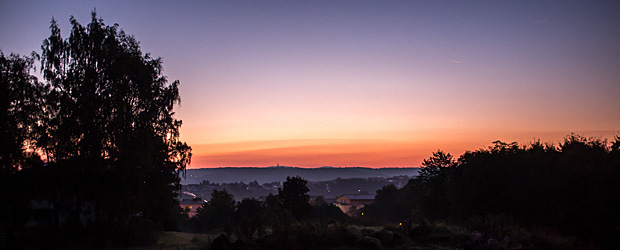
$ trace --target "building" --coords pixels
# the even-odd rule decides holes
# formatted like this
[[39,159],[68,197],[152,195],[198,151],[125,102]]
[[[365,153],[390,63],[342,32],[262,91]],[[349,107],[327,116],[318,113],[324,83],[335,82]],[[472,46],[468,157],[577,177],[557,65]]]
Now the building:
[[194,194],[187,191],[184,191],[178,196],[180,208],[182,209],[183,213],[186,213],[190,218],[196,215],[198,207],[201,207],[206,201],[203,200],[199,197],[198,197]]
[[181,201],[180,202],[180,206],[183,212],[187,214],[190,218],[196,215],[197,213],[197,209],[203,205],[204,203],[204,201],[198,200],[183,200]]
[[344,194],[337,197],[334,205],[340,208],[343,212],[347,214],[351,214],[355,210],[363,208],[365,205],[373,203],[375,198],[375,194]]

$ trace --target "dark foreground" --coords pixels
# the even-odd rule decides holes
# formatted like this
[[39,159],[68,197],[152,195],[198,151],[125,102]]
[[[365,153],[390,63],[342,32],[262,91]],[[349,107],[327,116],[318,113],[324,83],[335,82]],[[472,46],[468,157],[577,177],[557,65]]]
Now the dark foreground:
[[416,239],[409,238],[402,231],[402,226],[389,228],[356,226],[330,226],[321,234],[313,230],[300,225],[293,227],[288,239],[276,239],[272,236],[243,241],[235,236],[228,237],[224,232],[214,232],[209,234],[177,232],[162,232],[156,244],[151,246],[128,248],[107,248],[111,249],[142,250],[217,249],[346,249],[481,249],[596,249],[587,244],[572,238],[563,237],[549,232],[519,232],[511,238],[496,239],[460,228],[449,226],[445,224],[435,224],[431,225],[424,225],[425,229],[417,228],[419,234]]

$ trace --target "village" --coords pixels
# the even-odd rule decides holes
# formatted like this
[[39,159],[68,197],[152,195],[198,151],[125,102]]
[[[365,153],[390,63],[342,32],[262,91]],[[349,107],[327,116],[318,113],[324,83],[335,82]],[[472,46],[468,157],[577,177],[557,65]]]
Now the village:
[[[368,204],[373,203],[376,191],[387,185],[393,185],[399,189],[406,184],[411,177],[407,176],[394,176],[392,177],[352,178],[338,178],[328,181],[320,181],[308,182],[309,193],[310,197],[310,204],[326,203],[335,205],[339,208],[346,214],[351,215]],[[180,194],[178,198],[182,209],[192,218],[197,212],[197,209],[209,200],[213,191],[216,190],[220,191],[225,190],[234,196],[237,201],[249,198],[264,201],[269,194],[277,194],[279,188],[282,188],[282,182],[267,182],[262,184],[257,181],[253,181],[248,183],[239,182],[231,183],[212,183],[208,181],[204,181],[199,184],[191,184],[183,185]]]

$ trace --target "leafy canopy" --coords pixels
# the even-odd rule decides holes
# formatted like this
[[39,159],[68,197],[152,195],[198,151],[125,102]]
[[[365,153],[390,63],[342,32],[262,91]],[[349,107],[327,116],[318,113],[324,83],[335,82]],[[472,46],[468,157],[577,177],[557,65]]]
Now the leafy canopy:
[[48,81],[50,88],[45,105],[48,110],[46,140],[38,142],[52,160],[83,158],[91,160],[109,160],[146,166],[161,165],[169,169],[184,169],[191,157],[189,146],[179,140],[179,129],[182,122],[174,118],[173,106],[180,103],[178,81],[169,82],[162,74],[162,58],[152,58],[148,53],[143,54],[135,38],[118,29],[118,25],[108,26],[93,11],[91,21],[86,27],[79,24],[75,18],[71,17],[72,30],[68,39],[63,39],[56,21],[52,20],[50,28],[52,35],[43,42],[41,59],[44,78]]

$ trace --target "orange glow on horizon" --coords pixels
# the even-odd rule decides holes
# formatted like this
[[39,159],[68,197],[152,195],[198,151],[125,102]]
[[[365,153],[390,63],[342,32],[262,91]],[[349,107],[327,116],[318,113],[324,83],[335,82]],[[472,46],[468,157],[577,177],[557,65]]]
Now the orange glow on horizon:
[[[450,153],[456,158],[465,152],[488,147],[496,140],[511,142],[515,141],[522,145],[537,140],[557,144],[561,143],[563,138],[570,133],[554,132],[538,133],[540,139],[531,137],[529,133],[505,133],[502,137],[500,131],[482,131],[466,133],[459,130],[444,130],[442,131],[427,131],[417,139],[388,140],[336,139],[292,140],[231,142],[192,145],[194,154],[190,168],[233,167],[265,167],[278,165],[307,168],[327,166],[338,167],[370,167],[374,168],[389,167],[418,167],[423,159],[427,158],[435,151],[439,149]],[[612,139],[617,132],[610,131],[581,132],[585,136]]]
[[281,2],[263,1],[195,1],[182,4],[168,0],[146,5],[139,1],[114,2],[102,1],[4,1],[0,10],[0,29],[10,35],[0,36],[1,51],[26,55],[41,47],[41,40],[50,36],[49,21],[55,16],[64,37],[71,33],[70,15],[83,24],[89,23],[94,6],[107,24],[118,23],[120,28],[140,42],[141,51],[163,60],[162,76],[170,82],[178,80],[182,103],[174,107],[175,117],[183,122],[180,140],[193,147],[192,168],[288,165],[299,167],[341,166],[396,167],[417,166],[439,148],[459,157],[465,151],[488,147],[496,140],[523,144],[536,140],[558,144],[569,133],[611,139],[620,131],[620,62],[618,55],[620,40],[618,11],[606,1],[563,1],[553,5],[544,2],[504,1],[482,4],[465,1],[420,1],[347,3],[336,1]]

